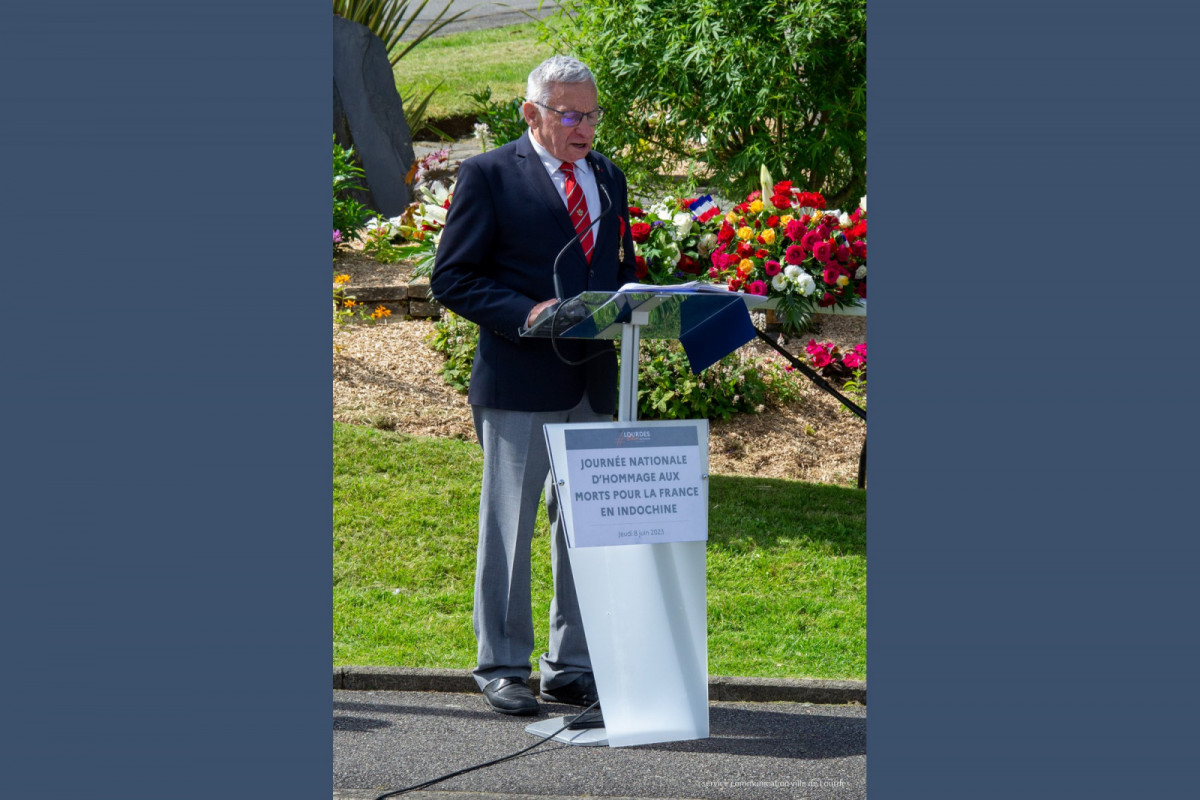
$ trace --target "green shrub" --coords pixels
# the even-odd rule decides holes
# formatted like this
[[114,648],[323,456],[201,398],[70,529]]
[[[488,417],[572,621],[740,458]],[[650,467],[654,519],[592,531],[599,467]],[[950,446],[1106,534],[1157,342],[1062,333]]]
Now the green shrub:
[[356,162],[352,148],[344,150],[333,137],[332,167],[333,229],[340,232],[340,243],[345,244],[358,237],[370,212],[366,207],[352,198],[348,192],[365,190],[360,182],[364,176],[364,171]]
[[445,309],[441,317],[435,324],[429,342],[433,349],[445,358],[441,371],[442,376],[446,383],[461,393],[467,393],[478,337],[478,326],[471,322]]
[[474,113],[479,122],[487,126],[487,131],[482,142],[484,150],[495,148],[519,138],[528,127],[521,113],[522,98],[516,97],[503,104],[497,102],[491,99],[492,92],[491,87],[485,87],[482,91],[468,94],[475,103]]
[[730,354],[698,375],[694,375],[682,346],[677,342],[669,340],[642,340],[640,348],[638,391],[638,416],[643,419],[728,419],[735,413],[758,413],[768,401],[768,387],[760,373],[755,359],[744,359],[737,353]]
[[597,133],[598,148],[616,157],[635,184],[671,169],[680,169],[683,162],[696,161],[703,168],[701,178],[733,197],[756,188],[760,165],[766,164],[774,176],[825,196],[831,207],[851,208],[866,189],[866,0],[765,0],[755,3],[727,0],[561,0],[559,26],[544,33],[562,51],[577,56],[590,66],[597,80],[601,104],[609,110]]

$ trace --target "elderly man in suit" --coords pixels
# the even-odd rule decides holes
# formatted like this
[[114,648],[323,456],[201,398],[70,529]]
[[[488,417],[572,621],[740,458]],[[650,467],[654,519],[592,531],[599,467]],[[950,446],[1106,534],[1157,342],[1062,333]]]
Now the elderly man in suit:
[[508,714],[537,714],[540,706],[527,684],[534,642],[530,590],[530,548],[538,502],[544,488],[550,525],[554,586],[547,651],[540,656],[541,696],[546,701],[588,705],[597,699],[588,654],[542,428],[545,423],[611,421],[615,410],[617,373],[615,352],[610,342],[520,337],[556,299],[555,258],[566,247],[556,269],[565,299],[587,290],[613,290],[635,278],[634,249],[628,223],[628,191],[624,174],[591,147],[601,115],[594,78],[583,62],[555,55],[530,72],[522,113],[529,128],[520,139],[462,163],[431,280],[433,294],[444,306],[481,327],[468,396],[484,457],[473,620],[478,646],[474,675],[491,709]]

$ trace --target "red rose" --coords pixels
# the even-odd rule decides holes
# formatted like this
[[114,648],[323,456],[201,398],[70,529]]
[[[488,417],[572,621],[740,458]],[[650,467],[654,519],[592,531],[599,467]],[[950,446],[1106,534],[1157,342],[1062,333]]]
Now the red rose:
[[867,247],[866,243],[860,240],[854,240],[850,246],[850,251],[852,256],[858,259],[866,259]]
[[826,200],[821,194],[814,192],[797,192],[797,201],[799,206],[820,209],[826,209]]
[[765,249],[758,249],[755,253],[755,257],[760,259],[764,259],[768,257],[769,251]]
[[755,280],[748,284],[747,283],[746,291],[748,294],[766,296],[767,294],[767,285],[762,280]]
[[782,210],[791,208],[792,204],[791,198],[785,195],[776,194],[771,197],[771,201],[774,206],[779,209]]
[[768,277],[773,277],[778,274],[782,270],[782,266],[776,261],[770,260],[765,262],[764,267],[764,271]]
[[793,185],[792,181],[780,181],[774,185],[773,190],[774,193],[784,195],[790,194]]
[[815,258],[823,263],[828,263],[832,257],[833,251],[832,245],[827,241],[819,241],[813,245],[812,252]]
[[636,222],[631,225],[632,238],[636,242],[643,243],[648,240],[651,230],[651,225],[643,222]]
[[800,247],[807,252],[811,252],[814,247],[822,238],[816,231],[807,231],[802,237],[800,241]]
[[850,261],[851,255],[851,251],[849,247],[845,245],[837,247],[835,254],[835,258],[839,261],[844,264]]
[[628,211],[631,216],[640,218],[645,216],[645,212],[641,208],[634,206],[629,206]]
[[785,252],[785,261],[789,264],[794,265],[798,265],[802,263],[805,257],[804,249],[799,245],[790,245]]
[[844,272],[841,268],[835,265],[825,266],[823,273],[823,279],[826,284],[835,285],[838,279]]
[[785,229],[785,235],[793,241],[799,241],[803,236],[806,231],[804,224],[800,221],[794,219],[789,221]]
[[737,254],[743,258],[747,258],[753,255],[755,251],[753,245],[748,242],[740,242],[737,248]]
[[767,222],[768,227],[774,228],[779,224],[779,218],[776,214],[768,217]]
[[736,278],[732,278],[728,284],[728,288],[732,291],[736,291],[740,290],[742,285],[742,281]]
[[682,255],[676,267],[681,271],[690,274],[699,274],[700,270],[700,265],[695,259],[687,255]]
[[857,295],[863,299],[867,299],[867,284],[865,279],[856,284],[854,288]]
[[732,240],[736,235],[734,230],[728,221],[723,221],[717,236],[718,241],[723,244]]
[[635,275],[639,280],[645,278],[648,273],[647,264],[643,256],[635,256],[636,268]]
[[818,307],[829,307],[834,305],[836,301],[835,297],[826,291],[818,302]]

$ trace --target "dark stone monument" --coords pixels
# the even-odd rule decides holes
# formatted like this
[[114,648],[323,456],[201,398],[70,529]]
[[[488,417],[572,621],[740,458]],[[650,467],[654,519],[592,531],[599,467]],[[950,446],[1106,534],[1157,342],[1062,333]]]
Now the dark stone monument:
[[356,198],[388,218],[401,214],[411,201],[411,191],[405,179],[414,161],[412,138],[383,43],[366,26],[333,15],[333,72],[334,132],[343,148],[353,146],[362,164],[368,189],[366,196]]

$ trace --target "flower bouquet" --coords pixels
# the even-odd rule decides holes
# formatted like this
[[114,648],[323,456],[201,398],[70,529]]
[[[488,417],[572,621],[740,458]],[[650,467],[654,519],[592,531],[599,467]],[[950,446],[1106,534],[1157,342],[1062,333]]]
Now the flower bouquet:
[[638,281],[661,285],[678,283],[702,278],[704,273],[704,260],[716,245],[716,237],[710,232],[705,232],[704,223],[719,213],[714,204],[700,210],[700,203],[711,199],[666,198],[647,210],[632,205],[628,208],[632,237],[634,241]]
[[731,290],[767,296],[775,300],[776,312],[785,330],[799,330],[815,307],[851,306],[866,298],[866,197],[852,214],[826,210],[826,201],[819,193],[797,190],[790,181],[772,183],[764,167],[762,172],[763,190],[753,192],[720,219],[716,233],[717,245],[710,257],[709,278],[725,282]]

